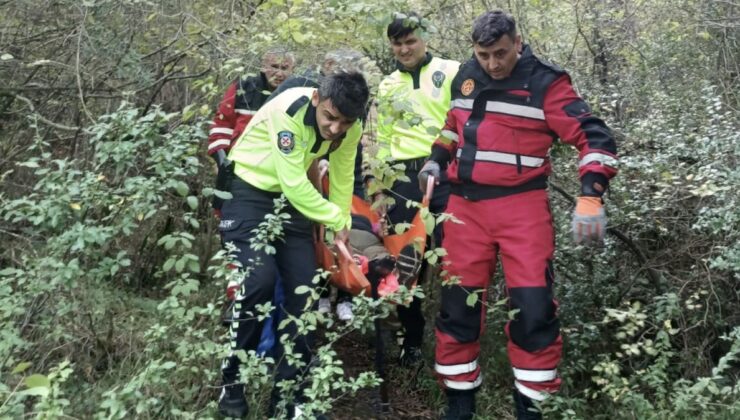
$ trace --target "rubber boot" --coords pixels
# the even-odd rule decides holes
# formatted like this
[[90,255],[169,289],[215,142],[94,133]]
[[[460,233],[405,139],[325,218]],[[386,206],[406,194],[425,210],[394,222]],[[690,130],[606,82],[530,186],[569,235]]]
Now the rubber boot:
[[243,418],[247,416],[248,412],[248,407],[244,392],[244,384],[231,384],[229,385],[223,385],[222,392],[218,404],[219,413],[224,417],[237,418]]
[[471,420],[475,413],[475,390],[469,390],[463,391],[448,389],[446,391],[448,403],[447,404],[447,408],[441,420]]
[[515,389],[514,392],[514,400],[517,420],[542,420],[542,415],[536,407],[532,399],[524,395]]

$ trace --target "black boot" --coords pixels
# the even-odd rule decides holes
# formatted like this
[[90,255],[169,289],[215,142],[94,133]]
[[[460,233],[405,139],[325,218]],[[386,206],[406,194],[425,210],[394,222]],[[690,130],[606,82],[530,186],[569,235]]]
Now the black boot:
[[542,420],[542,415],[536,407],[532,399],[524,395],[515,389],[514,392],[514,400],[517,420]]
[[[280,407],[281,401],[279,397],[273,395],[271,398],[270,404],[268,408],[268,418],[274,418],[292,420],[297,419],[306,420],[307,416],[303,415],[302,404],[295,405],[290,403],[285,404],[284,407]],[[319,414],[313,413],[310,419],[319,420],[328,420],[329,418],[323,414]]]
[[219,412],[223,417],[242,418],[247,417],[248,411],[248,407],[244,392],[244,384],[230,384],[223,386],[221,395],[218,404]]
[[418,367],[424,362],[422,349],[420,347],[412,346],[402,346],[398,362],[401,367],[408,368]]
[[447,389],[446,392],[448,401],[446,411],[441,420],[471,420],[475,413],[475,390],[463,391]]

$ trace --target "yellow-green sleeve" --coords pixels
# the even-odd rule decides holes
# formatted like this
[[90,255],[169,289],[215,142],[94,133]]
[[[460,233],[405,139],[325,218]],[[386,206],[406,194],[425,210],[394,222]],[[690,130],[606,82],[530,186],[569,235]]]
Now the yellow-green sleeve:
[[272,141],[271,152],[274,158],[276,173],[282,192],[296,209],[309,219],[321,223],[334,230],[340,230],[347,222],[339,206],[323,198],[307,177],[305,162],[310,151],[309,139],[305,137],[304,128],[284,113],[274,112],[269,119],[268,131]]
[[350,129],[345,138],[337,149],[329,155],[330,166],[329,175],[329,200],[340,208],[343,216],[345,216],[347,221],[344,227],[351,228],[351,221],[350,210],[354,183],[355,169],[355,162],[358,145],[361,135],[361,129],[356,125]]

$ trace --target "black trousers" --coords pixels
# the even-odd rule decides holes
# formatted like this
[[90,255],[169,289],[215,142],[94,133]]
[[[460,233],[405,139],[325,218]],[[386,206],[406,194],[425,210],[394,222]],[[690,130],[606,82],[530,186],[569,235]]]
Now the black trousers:
[[[392,187],[392,195],[395,200],[395,204],[389,208],[387,214],[391,223],[410,223],[418,212],[419,208],[406,206],[406,199],[418,202],[422,201],[423,195],[419,187],[418,180],[419,168],[417,164],[406,170],[405,174],[409,178],[408,182],[396,181]],[[414,298],[409,306],[397,305],[398,316],[404,330],[404,347],[421,347],[425,323],[420,299]],[[444,174],[439,184],[435,188],[429,208],[432,213],[444,213],[450,193],[450,186]],[[442,226],[440,223],[433,232],[436,246],[441,245],[443,235]],[[424,259],[417,284],[421,284],[427,270],[431,269]],[[427,245],[431,243],[427,237]]]
[[[298,317],[306,310],[314,310],[316,307],[307,307],[308,294],[294,294],[295,289],[300,286],[317,287],[311,283],[317,268],[311,222],[289,204],[282,211],[290,215],[289,219],[283,223],[283,236],[271,243],[276,252],[270,256],[264,250],[256,251],[249,246],[255,234],[251,231],[264,221],[266,215],[274,212],[274,199],[281,195],[257,189],[235,176],[230,191],[234,197],[224,202],[219,229],[225,242],[234,244],[238,249],[236,256],[246,274],[241,289],[234,306],[234,321],[230,327],[231,351],[221,367],[225,384],[239,380],[239,358],[233,353],[238,350],[257,350],[264,322],[258,322],[256,306],[272,301],[278,271],[285,290],[285,299],[280,308],[286,313]],[[311,359],[315,338],[313,334],[298,336],[293,322],[284,328],[277,330],[276,337],[288,334],[294,346],[294,352],[298,353],[307,367]],[[283,345],[277,342],[274,357],[278,362],[275,380],[294,379],[303,374],[305,369],[289,365],[285,359]]]

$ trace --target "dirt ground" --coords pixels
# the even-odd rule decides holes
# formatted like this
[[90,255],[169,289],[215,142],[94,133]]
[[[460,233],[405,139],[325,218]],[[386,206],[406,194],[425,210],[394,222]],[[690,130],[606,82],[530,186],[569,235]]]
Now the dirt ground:
[[[360,390],[357,395],[342,398],[336,402],[334,409],[329,417],[334,420],[383,419],[435,419],[440,416],[431,408],[433,380],[429,361],[417,368],[402,368],[397,364],[398,347],[391,339],[390,332],[384,331],[385,374],[390,406],[384,415],[381,410],[380,387]],[[337,350],[343,362],[348,376],[355,376],[361,372],[375,370],[375,333],[364,335],[353,333],[342,338],[337,344]]]

